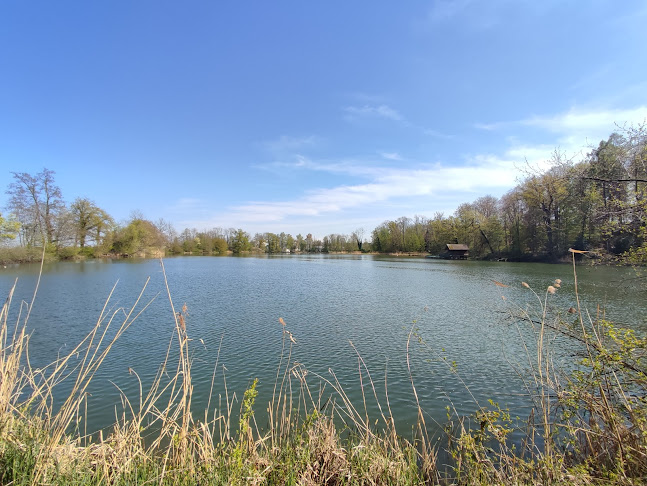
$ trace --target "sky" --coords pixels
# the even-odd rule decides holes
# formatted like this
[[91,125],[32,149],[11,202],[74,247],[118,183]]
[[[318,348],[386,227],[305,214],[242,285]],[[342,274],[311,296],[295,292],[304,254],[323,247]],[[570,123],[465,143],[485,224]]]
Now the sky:
[[[381,222],[402,217],[451,215],[459,205],[486,195],[501,197],[523,178],[525,164],[544,167],[556,149],[577,161],[620,126],[641,124],[647,120],[647,3],[640,1],[489,0],[375,1],[217,1],[112,0],[108,2],[3,0],[0,4],[0,188],[7,188],[14,172],[52,171],[67,203],[85,196],[123,223],[137,210],[153,222],[163,217],[178,229],[242,228],[252,235],[257,232],[324,235],[364,229],[368,235]],[[9,197],[0,192],[0,208],[5,208]]]

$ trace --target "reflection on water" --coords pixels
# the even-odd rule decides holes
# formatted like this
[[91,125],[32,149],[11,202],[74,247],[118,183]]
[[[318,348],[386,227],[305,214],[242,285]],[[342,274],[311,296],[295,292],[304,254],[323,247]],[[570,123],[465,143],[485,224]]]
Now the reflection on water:
[[[408,333],[415,330],[410,349],[411,369],[421,403],[431,418],[443,422],[448,401],[461,413],[470,413],[491,398],[521,414],[526,408],[523,381],[529,359],[522,339],[532,341],[532,329],[505,318],[511,309],[538,308],[545,295],[545,288],[560,277],[563,287],[548,299],[550,306],[561,311],[575,305],[573,270],[567,265],[496,263],[359,256],[307,256],[242,258],[180,257],[164,260],[175,309],[188,305],[187,330],[192,343],[195,410],[203,410],[207,403],[215,364],[218,360],[212,405],[224,393],[223,374],[230,394],[240,396],[255,376],[259,378],[258,408],[261,412],[271,396],[282,345],[282,327],[277,320],[282,317],[297,341],[291,358],[308,368],[310,385],[318,388],[318,376],[331,380],[331,369],[354,401],[362,404],[358,353],[367,365],[382,405],[386,405],[386,396],[401,432],[406,434],[417,416],[406,362]],[[139,385],[132,369],[146,382],[150,382],[164,358],[175,326],[158,260],[99,260],[75,263],[47,264],[30,320],[32,365],[39,368],[69,350],[93,328],[102,311],[120,324],[150,277],[139,306],[151,303],[114,348],[92,383],[88,418],[91,430],[112,424],[120,402],[116,384],[131,397],[137,396]],[[644,304],[645,291],[639,285],[631,268],[578,267],[578,276],[583,303],[594,315],[599,304],[612,320],[642,332],[647,331],[647,310]],[[38,273],[38,265],[23,265],[0,270],[0,292],[5,296],[17,276],[18,284],[12,307],[12,319],[16,318],[22,301],[30,301]],[[378,416],[366,374],[362,376],[371,414]],[[538,292],[539,298],[519,284],[524,280]],[[114,286],[114,292],[105,310],[104,305]],[[496,286],[494,280],[510,287]]]

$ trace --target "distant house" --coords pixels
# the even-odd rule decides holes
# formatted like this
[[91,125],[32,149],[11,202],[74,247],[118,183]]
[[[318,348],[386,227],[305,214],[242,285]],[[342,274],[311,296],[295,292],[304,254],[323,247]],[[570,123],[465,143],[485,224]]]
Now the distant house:
[[463,244],[446,244],[446,251],[443,256],[448,259],[467,259],[469,256],[469,249],[467,245]]

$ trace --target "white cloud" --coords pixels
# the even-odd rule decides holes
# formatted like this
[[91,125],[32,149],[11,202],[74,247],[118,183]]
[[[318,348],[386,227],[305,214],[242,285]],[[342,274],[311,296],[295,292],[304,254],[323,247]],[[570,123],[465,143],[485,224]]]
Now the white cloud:
[[348,106],[343,109],[347,113],[346,117],[349,119],[368,118],[366,117],[375,118],[383,118],[398,121],[404,121],[404,118],[397,111],[385,104],[377,105],[372,105],[366,104],[362,106]]
[[383,159],[398,161],[402,160],[402,157],[396,152],[380,152],[381,157],[385,158]]
[[[490,0],[486,2],[480,2],[473,0],[434,0],[425,21],[433,27],[439,24],[453,24],[463,29],[467,29],[479,31],[493,29],[505,22],[510,8],[510,4],[515,4],[514,0]],[[539,10],[543,4],[548,2],[541,2],[527,3],[526,9]],[[533,4],[540,4],[539,6]]]
[[315,161],[303,155],[294,155],[292,161],[277,161],[267,164],[254,166],[257,168],[276,171],[295,170],[307,170],[325,172],[335,174],[340,174],[356,176],[370,177],[376,173],[374,167],[363,162],[350,159],[343,159],[336,161],[320,160],[322,161]]
[[505,156],[513,160],[516,160],[521,162],[526,161],[532,165],[536,165],[550,158],[551,154],[555,151],[556,147],[551,145],[545,144],[530,145],[524,144],[515,144],[505,151]]
[[534,129],[534,136],[543,141],[533,144],[517,142],[512,143],[504,153],[505,157],[522,162],[526,160],[534,166],[544,167],[556,149],[565,154],[568,158],[575,157],[588,151],[591,145],[596,145],[601,140],[607,139],[609,135],[625,124],[632,125],[643,123],[647,120],[647,106],[640,106],[630,109],[594,109],[572,108],[567,111],[551,116],[534,116],[521,120],[509,122],[498,122],[486,124],[475,124],[476,128],[489,131],[514,131],[524,127]]
[[496,130],[502,126],[504,124],[500,123],[478,123],[478,122],[474,124],[474,127],[478,129],[488,131],[492,131]]
[[331,165],[319,164],[315,170],[325,170],[337,172],[372,174],[371,180],[365,184],[351,185],[343,185],[333,188],[313,190],[301,197],[291,201],[268,202],[258,201],[230,208],[237,220],[250,223],[278,222],[290,217],[301,216],[313,217],[342,211],[361,206],[366,207],[379,202],[423,196],[440,196],[450,194],[460,203],[470,199],[474,193],[501,192],[513,186],[515,182],[514,165],[512,161],[500,159],[494,156],[482,156],[471,159],[469,166],[453,167],[439,165],[415,169],[376,168],[366,169],[343,164]]
[[[545,168],[556,149],[570,157],[586,148],[587,144],[606,138],[616,128],[615,123],[641,123],[647,118],[647,106],[632,109],[588,109],[576,108],[551,116],[534,116],[515,121],[494,123],[480,126],[500,138],[503,144],[499,150],[489,154],[478,154],[462,159],[462,166],[452,166],[447,163],[405,165],[401,155],[395,151],[376,152],[376,160],[344,158],[336,159],[314,159],[301,155],[293,155],[290,159],[262,166],[269,169],[321,172],[339,176],[352,176],[363,181],[356,184],[340,184],[335,187],[308,190],[291,199],[250,201],[225,209],[216,223],[213,213],[201,222],[195,221],[192,226],[235,226],[254,231],[314,231],[316,227],[323,233],[352,230],[351,226],[378,224],[386,218],[395,217],[391,213],[432,215],[436,210],[449,214],[460,204],[488,193],[497,196],[516,186],[524,160],[536,167]],[[401,115],[385,105],[366,105],[346,110],[355,116],[380,117],[407,123]],[[298,142],[287,137],[280,137],[286,147]],[[190,199],[183,204],[192,204]]]
[[537,116],[523,120],[519,123],[527,126],[536,127],[555,133],[568,135],[579,134],[587,134],[591,137],[596,136],[604,139],[615,129],[616,124],[644,122],[647,118],[647,106],[641,106],[631,109],[616,109],[586,110],[573,108],[566,112],[550,117],[543,117]]
[[170,206],[169,211],[173,213],[182,213],[192,211],[199,211],[203,210],[206,206],[206,202],[200,199],[196,198],[190,198],[179,198]]
[[440,22],[448,20],[460,14],[468,8],[472,2],[472,0],[437,0],[433,5],[429,12],[429,17],[432,22]]
[[427,135],[437,138],[446,139],[451,139],[454,137],[453,136],[443,133],[433,129],[424,128],[420,128],[426,136]]
[[306,147],[311,147],[319,143],[320,139],[313,135],[302,137],[295,137],[283,135],[277,139],[266,142],[264,145],[269,151],[276,152],[297,151]]

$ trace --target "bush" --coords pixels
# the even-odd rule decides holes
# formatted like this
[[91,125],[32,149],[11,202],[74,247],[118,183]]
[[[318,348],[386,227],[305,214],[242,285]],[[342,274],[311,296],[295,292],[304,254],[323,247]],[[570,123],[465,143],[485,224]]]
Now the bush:
[[74,247],[61,247],[63,248],[59,248],[57,252],[57,256],[62,260],[67,260],[75,258],[79,253],[78,249]]

